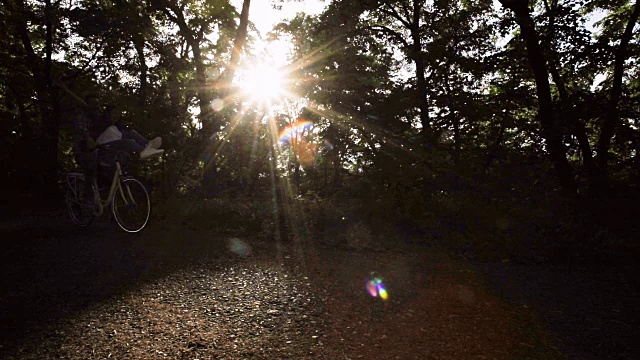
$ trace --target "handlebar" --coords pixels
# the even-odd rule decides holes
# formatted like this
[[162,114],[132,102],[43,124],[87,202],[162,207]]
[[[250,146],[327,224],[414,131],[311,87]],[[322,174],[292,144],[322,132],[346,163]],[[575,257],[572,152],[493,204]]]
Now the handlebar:
[[[126,164],[131,157],[131,154],[123,150],[119,149],[112,149],[108,142],[107,144],[102,144],[97,146],[98,154],[98,159],[100,159],[101,165],[105,161],[107,162],[106,166],[113,166],[118,161],[123,167],[125,163]],[[101,151],[106,156],[99,156]],[[113,151],[113,154],[108,153]]]

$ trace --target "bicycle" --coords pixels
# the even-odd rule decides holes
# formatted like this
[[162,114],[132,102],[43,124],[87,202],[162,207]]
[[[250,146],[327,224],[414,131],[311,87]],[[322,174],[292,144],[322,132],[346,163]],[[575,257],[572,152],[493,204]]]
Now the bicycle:
[[[151,204],[147,190],[143,184],[132,176],[125,174],[121,164],[126,162],[127,153],[119,150],[114,157],[115,167],[108,194],[104,200],[95,185],[88,185],[83,173],[74,172],[66,174],[67,190],[65,196],[66,206],[71,219],[76,225],[83,227],[89,226],[95,218],[102,215],[106,207],[111,206],[112,215],[121,229],[130,233],[135,233],[140,231],[147,225],[151,211]],[[100,162],[99,166],[111,166]],[[106,149],[100,147],[98,151]]]

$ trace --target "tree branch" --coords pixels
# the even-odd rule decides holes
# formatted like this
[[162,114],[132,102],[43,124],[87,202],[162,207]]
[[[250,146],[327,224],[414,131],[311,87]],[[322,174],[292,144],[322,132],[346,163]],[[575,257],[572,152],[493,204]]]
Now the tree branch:
[[367,29],[378,32],[386,33],[390,35],[395,38],[402,43],[404,47],[409,48],[410,44],[405,40],[403,36],[396,31],[393,30],[383,25],[372,25],[364,28]]
[[390,10],[386,10],[382,8],[381,7],[380,11],[396,19],[402,23],[406,28],[410,29],[412,24],[406,19],[402,18],[402,17],[397,11],[389,2],[390,1],[384,1],[384,5],[388,6]]
[[83,73],[85,72],[85,71],[97,56],[97,55],[103,48],[106,42],[107,38],[107,36],[103,37],[98,47],[94,52],[89,60],[77,71],[71,75],[64,78],[66,79],[70,79],[72,83],[79,76]]

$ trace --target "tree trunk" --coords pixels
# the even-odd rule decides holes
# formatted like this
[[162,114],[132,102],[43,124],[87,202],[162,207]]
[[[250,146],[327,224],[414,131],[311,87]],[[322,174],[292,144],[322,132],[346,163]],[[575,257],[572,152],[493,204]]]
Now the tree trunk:
[[134,46],[138,56],[140,76],[139,75],[140,83],[140,89],[139,89],[137,106],[139,111],[139,114],[143,122],[146,122],[146,113],[147,91],[148,82],[147,78],[148,74],[148,67],[146,63],[146,58],[144,52],[144,48],[145,44],[143,36],[134,36],[133,41]]
[[207,87],[206,69],[201,55],[200,42],[198,41],[192,50],[194,55],[194,60],[196,68],[197,90],[202,128],[200,133],[202,144],[202,157],[205,161],[205,165],[202,182],[202,188],[207,197],[214,197],[218,195],[217,176],[216,150],[218,145],[216,135],[219,130],[219,126],[215,121],[210,107],[211,101],[211,95],[208,85]]
[[214,132],[214,128],[210,118],[211,112],[209,107],[210,103],[209,89],[208,89],[207,84],[206,69],[202,59],[201,51],[199,42],[195,41],[190,45],[192,46],[193,58],[196,70],[196,80],[198,104],[200,111],[199,115],[202,127],[203,139],[208,139]]
[[250,5],[250,0],[244,0],[239,23],[237,35],[234,41],[233,49],[231,55],[230,61],[222,80],[222,85],[224,89],[229,89],[232,81],[235,75],[246,40]]
[[209,139],[214,133],[216,126],[212,123],[211,112],[209,107],[210,101],[210,91],[207,85],[206,67],[203,61],[201,49],[201,44],[204,38],[204,32],[206,27],[209,23],[205,22],[201,24],[199,29],[195,30],[191,29],[188,24],[183,12],[183,8],[172,2],[163,2],[158,4],[159,8],[173,23],[179,27],[180,31],[186,42],[193,52],[193,61],[196,72],[196,89],[200,114],[199,116],[202,127],[201,132],[203,139]]
[[526,45],[528,58],[535,79],[538,104],[538,114],[542,127],[542,131],[546,144],[561,190],[570,197],[576,196],[576,186],[563,143],[563,134],[554,113],[549,80],[549,74],[536,29],[530,14],[528,0],[499,0],[503,5],[514,12],[521,31],[521,35]]
[[[211,98],[211,94],[209,88],[206,83],[206,75],[204,65],[202,61],[199,47],[198,49],[198,61],[196,61],[196,71],[198,80],[198,85],[201,86],[198,93],[202,123],[202,129],[204,145],[204,151],[210,160],[206,166],[203,186],[208,194],[213,195],[217,193],[216,185],[217,171],[217,166],[215,162],[215,153],[218,145],[215,140],[215,135],[220,129],[221,124],[216,121],[210,108]],[[223,77],[223,87],[227,89],[233,79],[236,70],[246,41],[247,33],[250,0],[244,0],[237,35],[235,39],[230,61],[226,74]],[[196,52],[194,47],[194,61],[196,57]]]
[[[549,68],[553,81],[556,85],[562,104],[562,118],[568,119],[568,123],[570,131],[576,137],[580,151],[582,155],[582,163],[586,171],[587,177],[590,183],[593,178],[595,172],[591,145],[587,136],[585,126],[574,109],[570,97],[569,92],[560,73],[556,49],[552,40],[548,45],[549,47]],[[555,0],[551,3],[547,0],[544,1],[546,11],[549,15],[548,32],[555,37],[555,13],[557,10],[557,0]]]
[[332,189],[334,192],[340,187],[342,182],[341,179],[341,167],[340,154],[338,150],[334,148],[333,153],[334,151],[333,168],[333,174]]
[[487,158],[482,174],[487,175],[490,168],[493,162],[497,156],[497,152],[498,152],[501,145],[506,128],[506,124],[509,114],[508,112],[505,112],[501,123],[500,128],[496,137],[496,139],[489,150],[487,154]]
[[609,152],[612,138],[619,121],[619,109],[618,105],[622,92],[622,82],[624,70],[624,63],[628,56],[627,49],[630,41],[633,35],[633,29],[638,20],[640,13],[640,0],[636,0],[632,14],[627,24],[619,45],[615,52],[613,79],[610,98],[607,107],[606,115],[602,124],[597,146],[597,151],[596,164],[598,173],[593,188],[596,192],[606,192],[609,186],[608,162],[610,157]]
[[424,146],[428,150],[432,148],[434,139],[432,137],[431,121],[429,115],[429,109],[427,87],[427,83],[425,75],[425,68],[424,61],[422,57],[422,47],[420,35],[420,13],[421,11],[420,2],[416,1],[414,3],[412,26],[410,30],[413,43],[412,55],[416,68],[416,78],[418,90],[420,113]]
[[44,85],[39,96],[41,105],[41,111],[45,111],[41,114],[43,131],[42,134],[42,186],[41,191],[51,200],[57,200],[60,194],[57,184],[58,176],[58,148],[60,124],[60,102],[58,94],[52,91],[52,68],[53,34],[52,7],[51,0],[46,0],[45,7],[45,60],[43,68],[43,75]]
[[34,89],[37,97],[36,102],[41,117],[41,133],[39,140],[40,160],[34,164],[35,173],[39,183],[39,194],[43,200],[53,200],[58,198],[59,190],[57,185],[58,155],[58,142],[60,122],[59,96],[52,91],[52,64],[53,42],[53,12],[51,0],[46,0],[45,5],[45,57],[44,62],[36,53],[33,47],[29,33],[27,22],[28,18],[27,9],[23,1],[16,1],[17,9],[12,2],[5,2],[7,8],[12,14],[14,29],[23,46],[25,53],[34,81]]

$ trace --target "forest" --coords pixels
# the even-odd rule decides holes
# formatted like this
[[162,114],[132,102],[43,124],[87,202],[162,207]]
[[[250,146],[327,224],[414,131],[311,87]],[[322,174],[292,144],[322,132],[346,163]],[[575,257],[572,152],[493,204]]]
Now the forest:
[[[0,0],[0,181],[5,184],[0,193],[0,358],[7,359],[427,359],[636,359],[640,353],[637,343],[640,174],[640,0]],[[156,157],[129,156],[121,184],[109,186],[113,167],[97,158],[99,195],[105,190],[125,203],[98,214],[94,196],[88,225],[66,210],[88,203],[69,179],[84,182],[77,136],[88,107],[96,105],[122,128],[133,129],[165,150]],[[124,209],[145,208],[146,216],[134,231],[123,225]],[[126,202],[136,183],[147,201]]]
[[[155,216],[199,222],[222,217],[226,224],[287,236],[305,236],[347,246],[390,246],[396,241],[433,243],[472,256],[550,256],[562,260],[584,251],[594,253],[636,249],[639,172],[639,26],[640,0],[525,0],[475,1],[403,0],[324,1],[324,10],[318,14],[299,13],[261,34],[251,20],[261,15],[250,13],[257,1],[199,0],[2,0],[0,10],[0,111],[4,213],[61,207],[64,174],[76,168],[73,150],[73,121],[78,105],[55,84],[60,81],[80,96],[96,94],[121,122],[147,136],[162,136],[165,153],[135,169],[152,189]],[[266,54],[278,43],[286,49],[284,61],[274,64]],[[270,72],[264,66],[276,68],[278,78],[257,79],[250,74]],[[281,11],[299,1],[271,1],[270,6]]]

